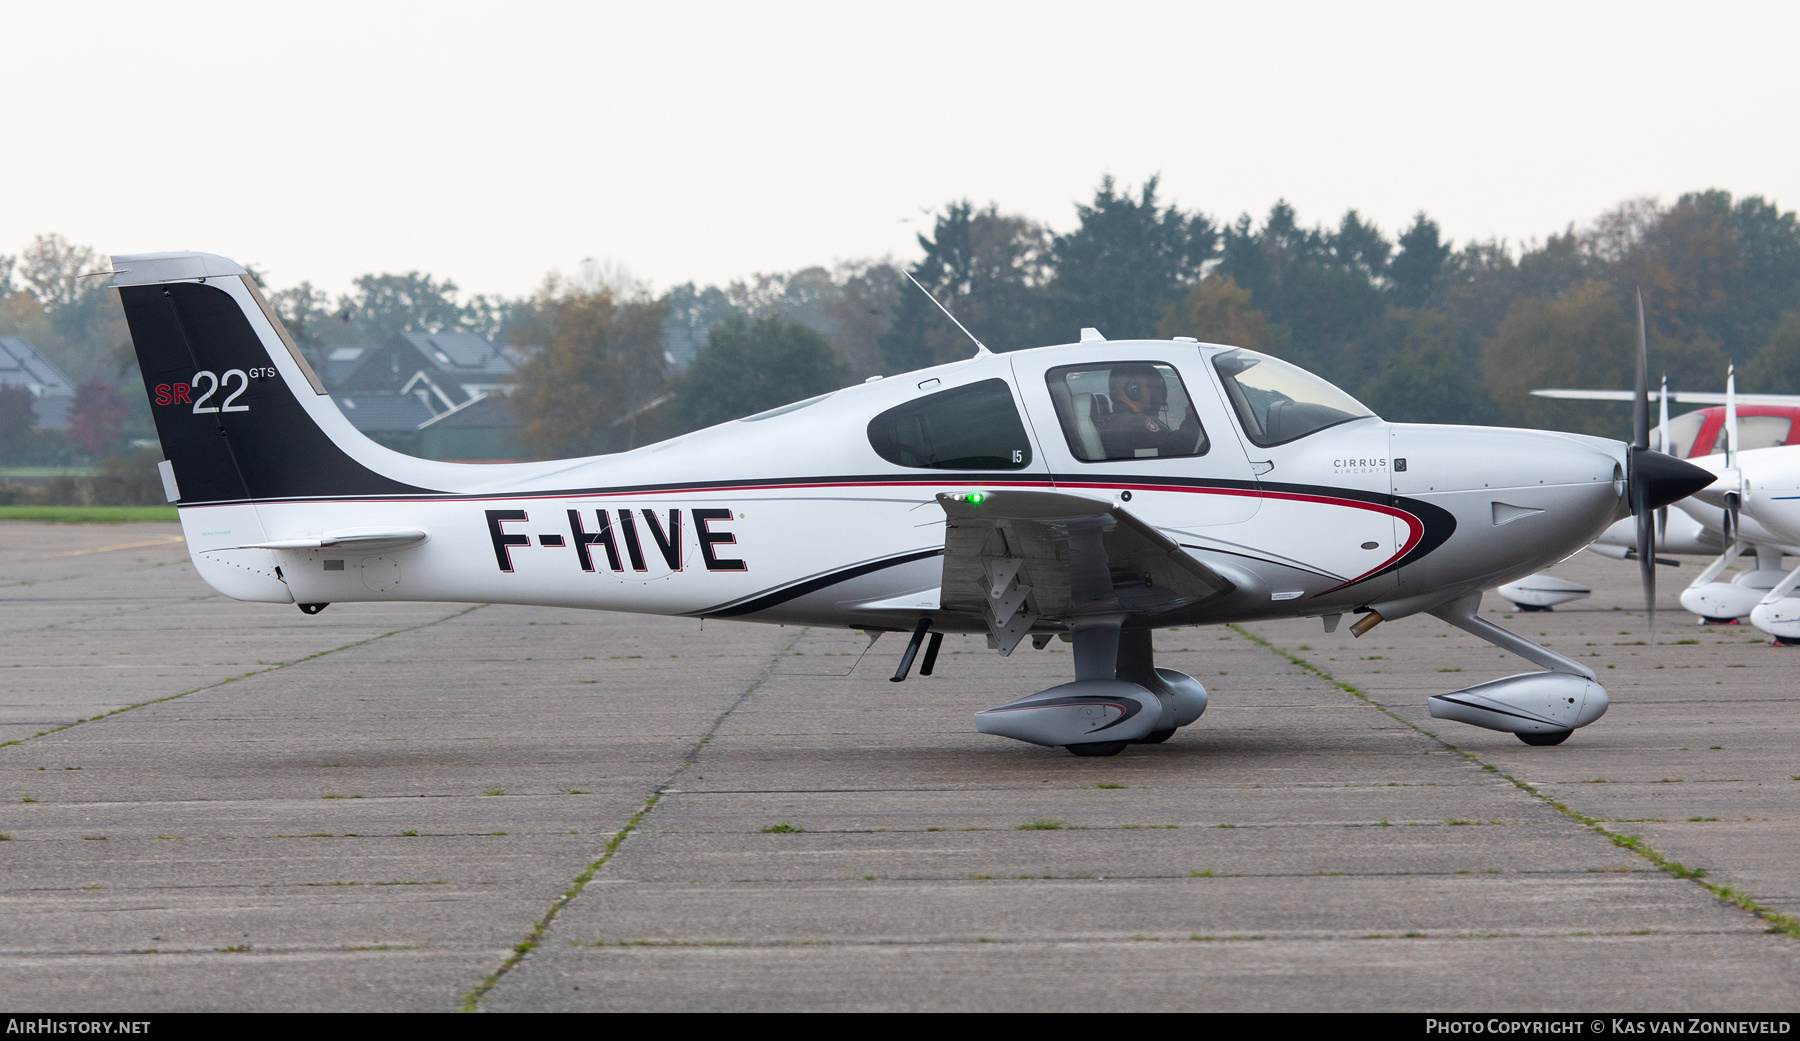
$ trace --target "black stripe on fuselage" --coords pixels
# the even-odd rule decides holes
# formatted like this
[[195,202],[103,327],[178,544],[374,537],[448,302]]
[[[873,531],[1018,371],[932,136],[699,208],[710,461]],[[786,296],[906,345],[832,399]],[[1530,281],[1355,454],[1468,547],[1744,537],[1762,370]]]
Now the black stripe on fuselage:
[[942,555],[941,548],[913,552],[894,557],[871,561],[819,575],[790,585],[759,593],[716,607],[687,613],[691,616],[714,618],[738,617],[766,610],[800,597],[843,582],[890,568]]
[[[885,486],[909,488],[955,485],[1026,484],[1066,490],[1103,489],[1145,491],[1214,490],[1255,494],[1263,492],[1299,494],[1384,505],[1410,510],[1414,504],[1430,507],[1416,500],[1357,489],[1323,485],[1263,483],[1239,480],[1122,474],[1105,475],[1028,472],[969,472],[940,472],[931,475],[865,474],[733,479],[525,491],[512,493],[435,491],[418,494],[364,494],[296,496],[259,498],[260,503],[305,502],[522,500],[666,494],[687,492]],[[250,499],[221,499],[183,504],[191,506],[234,505]]]
[[[496,494],[492,492],[429,492],[424,494],[304,496],[262,498],[254,501],[265,503],[411,502],[556,499],[656,495],[690,492],[746,491],[788,488],[817,488],[886,486],[909,487],[937,487],[960,484],[1024,484],[1053,485],[1055,477],[1041,473],[972,473],[946,474],[915,478],[901,475],[864,475],[764,478],[663,483],[607,487],[571,488]],[[1209,487],[1240,486],[1253,489],[1255,484],[1235,482],[1181,481],[1182,486]],[[215,506],[243,504],[251,499],[222,499],[214,501],[187,503],[183,506]],[[1164,485],[1178,482],[1158,481]]]
[[[1108,489],[1176,492],[1217,490],[1238,493],[1292,494],[1387,506],[1414,515],[1424,527],[1419,542],[1404,556],[1348,585],[1355,585],[1421,560],[1446,542],[1456,532],[1456,518],[1446,510],[1418,499],[1334,486],[1121,474],[1103,475],[1006,472],[971,472],[924,475],[855,475],[682,482],[503,494],[442,492],[422,495],[380,495],[315,497],[263,500],[264,505],[281,502],[312,503],[511,501],[669,495],[684,493],[886,487],[903,488],[939,488],[949,485],[1040,485],[1051,491],[1103,487]],[[183,505],[229,505],[229,501]],[[709,611],[695,613],[716,617],[726,616]],[[736,612],[739,603],[720,608]]]
[[1181,547],[1226,556],[1234,556],[1249,560],[1284,567],[1330,580],[1340,582],[1344,581],[1344,576],[1324,571],[1306,564],[1286,558],[1277,558],[1265,553],[1248,552],[1241,549],[1228,549],[1213,545],[1197,545],[1192,543],[1180,542]]

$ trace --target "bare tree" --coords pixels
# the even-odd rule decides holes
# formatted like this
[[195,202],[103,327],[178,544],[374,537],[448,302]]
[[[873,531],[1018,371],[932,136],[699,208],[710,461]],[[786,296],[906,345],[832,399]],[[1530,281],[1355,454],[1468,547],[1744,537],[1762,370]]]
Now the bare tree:
[[617,446],[613,423],[645,410],[663,393],[666,369],[662,351],[662,324],[667,305],[643,298],[619,302],[605,286],[589,291],[551,276],[528,305],[529,316],[512,332],[515,348],[536,347],[517,371],[519,385],[511,404],[521,424],[520,438],[540,459],[606,451]]

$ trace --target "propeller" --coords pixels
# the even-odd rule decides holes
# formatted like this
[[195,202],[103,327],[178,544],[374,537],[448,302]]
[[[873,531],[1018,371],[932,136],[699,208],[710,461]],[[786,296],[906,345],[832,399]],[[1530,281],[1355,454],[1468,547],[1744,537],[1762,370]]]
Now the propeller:
[[[1632,444],[1627,455],[1627,493],[1631,512],[1636,520],[1636,548],[1652,642],[1655,638],[1655,542],[1658,510],[1712,483],[1715,476],[1698,467],[1649,447],[1650,409],[1647,374],[1647,334],[1641,287],[1636,293],[1638,332]],[[1663,412],[1662,445],[1667,448],[1666,387],[1665,383]]]
[[1737,457],[1739,450],[1739,426],[1735,398],[1735,376],[1733,364],[1728,364],[1725,412],[1726,453],[1725,468],[1719,479],[1729,487],[1725,494],[1725,535],[1729,546],[1737,546],[1741,529],[1741,496],[1743,485],[1742,473],[1737,464]]
[[[1656,450],[1667,454],[1672,451],[1669,441],[1669,403],[1666,372],[1662,377],[1659,399],[1659,424],[1657,429]],[[1656,540],[1659,545],[1666,540],[1668,513],[1668,506],[1658,507],[1656,514]]]

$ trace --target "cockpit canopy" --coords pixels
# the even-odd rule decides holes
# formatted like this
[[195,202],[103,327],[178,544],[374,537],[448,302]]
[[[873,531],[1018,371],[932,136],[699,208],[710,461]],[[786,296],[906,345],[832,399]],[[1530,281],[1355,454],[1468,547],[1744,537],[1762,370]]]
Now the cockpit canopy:
[[1248,439],[1260,447],[1274,447],[1335,425],[1375,415],[1368,408],[1334,385],[1292,364],[1250,350],[1235,349],[1215,355],[1212,361]]

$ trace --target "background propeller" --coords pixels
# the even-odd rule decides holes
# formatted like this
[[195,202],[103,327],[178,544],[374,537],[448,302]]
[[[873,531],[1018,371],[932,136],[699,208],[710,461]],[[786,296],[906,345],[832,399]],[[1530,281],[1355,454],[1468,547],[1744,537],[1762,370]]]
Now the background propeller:
[[[1635,521],[1636,549],[1652,643],[1655,639],[1655,545],[1658,510],[1714,482],[1712,473],[1649,447],[1650,415],[1647,370],[1647,332],[1641,288],[1636,291],[1638,334],[1632,444],[1627,453],[1627,497]],[[1667,448],[1666,389],[1665,382],[1661,444]],[[1735,448],[1735,423],[1731,424],[1730,443]]]
[[1718,480],[1728,488],[1725,495],[1725,534],[1728,547],[1735,548],[1739,541],[1741,529],[1741,496],[1743,485],[1742,471],[1738,468],[1739,426],[1735,398],[1735,378],[1734,365],[1728,365],[1725,412],[1726,451],[1725,469]]
[[[1662,375],[1659,399],[1659,421],[1655,450],[1667,454],[1671,452],[1669,440],[1669,403],[1666,373]],[[1666,540],[1668,513],[1668,506],[1657,508],[1655,537],[1657,545]]]

